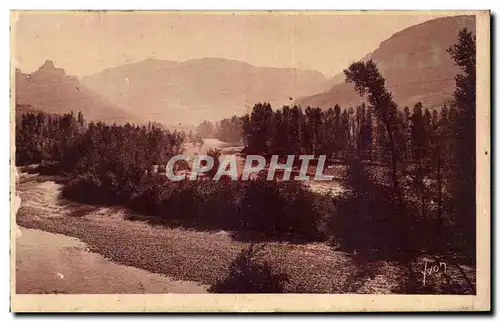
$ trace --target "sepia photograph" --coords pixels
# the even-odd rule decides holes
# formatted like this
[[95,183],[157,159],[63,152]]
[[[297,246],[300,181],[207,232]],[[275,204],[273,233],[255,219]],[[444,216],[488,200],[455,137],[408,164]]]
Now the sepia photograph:
[[490,11],[108,11],[11,11],[11,310],[16,311],[292,311],[301,309],[315,311],[490,311]]

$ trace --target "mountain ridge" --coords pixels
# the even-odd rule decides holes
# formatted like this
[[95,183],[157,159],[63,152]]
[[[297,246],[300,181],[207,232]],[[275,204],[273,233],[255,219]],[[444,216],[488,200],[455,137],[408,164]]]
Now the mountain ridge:
[[88,120],[122,123],[129,122],[140,123],[140,119],[134,115],[121,109],[88,88],[80,82],[76,76],[67,75],[64,69],[56,67],[52,60],[46,60],[37,70],[31,73],[24,73],[19,69],[15,69],[15,101],[18,112],[22,113],[28,111],[42,111],[57,114],[67,113],[72,111],[76,112],[81,111]]
[[[71,76],[48,60],[32,73],[26,74],[19,70],[15,70],[16,106],[29,106],[51,113],[61,113],[81,110],[88,119],[95,120],[138,123],[152,121],[169,125],[196,124],[206,119],[213,121],[250,112],[253,105],[259,102],[269,102],[274,107],[293,104],[325,108],[338,104],[343,107],[353,107],[360,104],[362,99],[354,90],[352,85],[346,83],[342,72],[331,77],[310,69],[263,67],[232,59],[207,57],[176,61],[150,58],[109,68],[81,78]],[[438,107],[450,100],[455,86],[454,77],[459,71],[446,51],[456,40],[459,28],[466,27],[475,33],[475,16],[454,16],[434,19],[399,31],[380,43],[378,47],[359,60],[373,59],[386,79],[386,86],[392,93],[395,101],[400,107],[411,106],[420,101],[427,107]]]
[[[475,33],[475,16],[454,16],[434,19],[401,30],[382,42],[376,49],[360,60],[364,61],[371,59],[375,62],[386,80],[386,86],[392,92],[395,102],[402,108],[406,106],[412,106],[420,100],[426,107],[437,108],[450,101],[455,87],[454,78],[460,71],[446,51],[448,47],[455,43],[460,29],[466,27]],[[304,106],[327,108],[337,104],[346,107],[353,107],[360,104],[362,100],[350,84],[343,82],[332,86],[329,90],[309,96],[297,99],[295,103]],[[339,78],[344,75],[340,73],[335,76]]]
[[317,71],[293,68],[261,67],[235,60],[222,58],[197,58],[180,62],[164,61],[157,59],[149,59],[139,62],[122,65],[82,78],[82,83],[107,98],[112,102],[131,111],[142,111],[144,116],[150,120],[157,120],[167,124],[180,123],[198,123],[205,119],[214,120],[248,112],[254,104],[260,101],[266,101],[276,106],[288,103],[295,98],[329,88],[329,78]]

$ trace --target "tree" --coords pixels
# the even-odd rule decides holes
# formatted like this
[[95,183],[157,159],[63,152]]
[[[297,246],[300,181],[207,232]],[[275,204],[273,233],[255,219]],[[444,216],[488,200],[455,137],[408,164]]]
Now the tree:
[[219,169],[220,165],[220,156],[222,155],[222,151],[221,150],[216,148],[212,148],[207,151],[206,154],[211,157],[214,161],[212,168],[207,172],[207,176],[211,179],[213,179]]
[[284,155],[288,153],[288,148],[289,144],[288,139],[288,121],[285,117],[284,112],[280,109],[275,112],[274,119],[275,123],[275,129],[274,137],[272,141],[272,152],[280,155]]
[[362,96],[368,94],[368,101],[372,107],[377,118],[385,126],[388,136],[391,154],[392,176],[392,183],[395,191],[399,191],[399,185],[397,163],[397,148],[395,142],[395,134],[398,130],[397,107],[396,103],[392,100],[392,94],[388,92],[385,86],[385,80],[380,73],[375,63],[371,60],[364,62],[356,62],[350,65],[348,69],[344,70],[346,78],[346,83],[354,83],[354,89]]
[[303,140],[302,145],[306,153],[309,154],[315,155],[322,146],[322,134],[323,120],[324,116],[322,111],[318,108],[307,107],[305,114],[304,129],[302,132],[303,136]]
[[312,109],[309,105],[305,110],[304,127],[304,131],[302,131],[302,145],[304,153],[309,154],[314,154],[314,134],[312,130],[314,126],[313,122]]
[[[451,106],[457,110],[454,116],[450,110],[450,120],[452,124],[454,137],[453,165],[455,178],[453,185],[453,202],[458,220],[464,233],[464,246],[468,247],[475,255],[475,201],[476,165],[475,154],[476,148],[475,139],[476,127],[475,123],[476,105],[476,38],[465,28],[459,31],[457,43],[451,46],[448,51],[455,63],[462,71],[454,77],[456,85]],[[452,117],[457,119],[452,121]]]
[[427,141],[425,119],[422,110],[422,105],[420,101],[415,105],[413,114],[411,118],[411,150],[412,158],[416,165],[414,182],[420,196],[421,210],[421,215],[423,216],[425,211],[424,208],[425,203],[424,198],[424,186],[423,182],[424,176],[423,164],[426,151]]
[[297,155],[302,153],[303,141],[304,116],[301,108],[295,105],[291,108],[290,113],[289,133],[291,154]]
[[205,120],[197,126],[196,130],[197,134],[201,136],[203,138],[211,138],[215,136],[215,128],[213,123]]
[[371,161],[372,159],[373,139],[373,135],[374,131],[372,113],[371,108],[368,108],[366,113],[365,126],[364,124],[363,139],[364,145],[367,152],[368,159]]
[[349,150],[350,144],[350,140],[349,129],[350,131],[349,122],[349,116],[348,112],[345,108],[341,113],[339,131],[339,150],[343,152],[344,152],[345,155]]
[[250,117],[251,136],[250,137],[248,146],[250,147],[251,151],[261,153],[268,153],[271,145],[271,139],[273,136],[274,131],[273,126],[273,117],[274,115],[270,104],[266,103],[257,103],[254,107]]
[[252,129],[250,121],[250,116],[251,115],[247,114],[242,117],[241,122],[242,123],[241,126],[243,141],[246,146],[250,146],[251,143]]
[[328,158],[332,157],[335,150],[335,134],[334,129],[335,123],[335,116],[334,111],[330,106],[324,113],[324,117],[322,129],[322,140],[323,142],[321,148],[320,154],[325,154]]
[[411,137],[412,137],[411,130],[411,117],[412,115],[408,106],[405,106],[403,111],[402,122],[402,131],[403,141],[405,142],[405,146],[403,158],[404,162],[403,169],[403,173],[406,174],[408,165],[411,163],[412,156]]
[[449,131],[448,110],[446,104],[442,108],[439,119],[435,123],[435,127],[433,135],[434,140],[432,145],[433,157],[436,161],[437,208],[437,215],[436,232],[439,237],[442,231],[443,209],[443,168],[446,161],[445,155],[447,150],[446,143],[449,138]]
[[334,107],[334,134],[335,158],[338,158],[338,153],[341,148],[343,139],[342,140],[341,127],[341,109],[340,107],[337,103]]
[[77,120],[80,126],[83,127],[84,125],[84,119],[83,115],[81,111],[79,111],[78,114]]
[[238,143],[241,139],[242,131],[240,118],[234,116],[231,118],[224,119],[217,123],[215,127],[215,134],[218,139],[222,141],[234,143]]

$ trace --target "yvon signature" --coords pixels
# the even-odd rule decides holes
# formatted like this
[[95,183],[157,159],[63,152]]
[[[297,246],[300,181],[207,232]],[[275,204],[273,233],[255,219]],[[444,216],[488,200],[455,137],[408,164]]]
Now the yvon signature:
[[447,267],[446,263],[442,262],[439,262],[439,264],[435,264],[431,266],[427,264],[431,263],[427,261],[424,261],[424,267],[422,271],[419,272],[423,275],[423,284],[425,287],[426,283],[426,278],[435,274],[439,272],[442,272],[446,274]]

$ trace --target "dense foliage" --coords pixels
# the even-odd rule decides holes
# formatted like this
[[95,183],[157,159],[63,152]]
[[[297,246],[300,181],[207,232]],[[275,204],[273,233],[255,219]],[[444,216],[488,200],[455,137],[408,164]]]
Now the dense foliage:
[[239,143],[241,140],[241,118],[234,116],[231,118],[224,119],[219,122],[213,123],[206,120],[202,122],[196,127],[196,131],[190,135],[192,141],[199,142],[201,138],[216,138],[222,141],[232,143]]
[[111,125],[100,122],[87,124],[80,112],[76,118],[73,113],[60,116],[53,116],[40,112],[36,114],[24,114],[16,128],[16,165],[23,165],[32,163],[49,162],[57,162],[61,173],[71,178],[68,188],[77,187],[81,190],[81,197],[89,202],[106,203],[124,202],[130,198],[147,172],[152,170],[153,165],[164,164],[173,156],[182,151],[183,136],[176,132],[169,132],[153,125],[143,126],[127,125]]
[[[386,165],[391,171],[392,190],[384,182],[381,168],[367,167],[355,153],[348,161],[347,185],[349,192],[342,197],[336,208],[336,213],[333,217],[334,233],[343,244],[364,252],[384,249],[393,253],[411,255],[424,249],[445,253],[450,251],[463,253],[471,260],[475,259],[475,59],[475,40],[467,30],[461,30],[457,44],[448,50],[463,73],[456,76],[456,88],[451,107],[443,106],[440,112],[426,110],[419,102],[415,106],[411,115],[406,107],[402,113],[398,111],[390,93],[385,88],[385,81],[373,61],[353,63],[345,72],[347,81],[351,82],[362,97],[367,93],[370,106],[375,112],[377,124],[383,124],[391,157]],[[362,236],[351,236],[354,230],[364,231]]]
[[[156,166],[166,164],[170,157],[182,151],[183,136],[176,132],[170,132],[154,126],[110,125],[101,122],[87,124],[80,112],[76,118],[73,114],[53,117],[44,113],[23,115],[16,129],[16,161],[18,165],[49,162],[52,167],[57,163],[57,172],[66,178],[62,194],[69,199],[98,204],[125,205],[141,213],[158,217],[166,222],[202,229],[225,229],[236,232],[256,232],[264,237],[311,240],[319,240],[325,236],[320,224],[325,215],[319,204],[329,200],[312,192],[303,183],[258,180],[246,181],[221,180],[217,182],[210,179],[215,175],[215,171],[210,171],[207,176],[196,181],[185,180],[177,182],[171,181],[161,171],[155,171]],[[220,150],[212,149],[206,153],[215,159],[215,168],[219,163]]]
[[[462,71],[456,78],[456,89],[452,101],[438,110],[428,108],[419,103],[412,107],[399,108],[385,85],[385,80],[373,61],[354,63],[345,70],[346,79],[360,95],[360,104],[355,108],[342,108],[336,105],[326,110],[286,106],[275,110],[267,103],[256,104],[250,114],[223,120],[215,124],[205,121],[197,127],[196,142],[203,137],[216,137],[227,142],[243,141],[247,154],[310,155],[327,155],[328,160],[344,163],[348,168],[344,196],[332,198],[314,193],[301,182],[251,180],[247,182],[226,180],[212,182],[213,172],[201,180],[173,182],[154,170],[155,165],[166,164],[170,157],[182,151],[184,136],[177,132],[171,132],[154,125],[109,125],[101,122],[87,124],[82,114],[50,115],[43,113],[22,115],[16,127],[16,165],[50,162],[57,164],[58,171],[68,179],[63,192],[66,197],[92,203],[124,204],[136,210],[168,221],[203,229],[225,229],[237,232],[258,232],[267,236],[291,239],[322,240],[329,231],[334,240],[346,248],[364,252],[413,252],[425,249],[460,252],[474,259],[475,248],[475,38],[466,30],[461,30],[457,43],[448,51]],[[221,152],[213,149],[210,153],[217,161]]]

